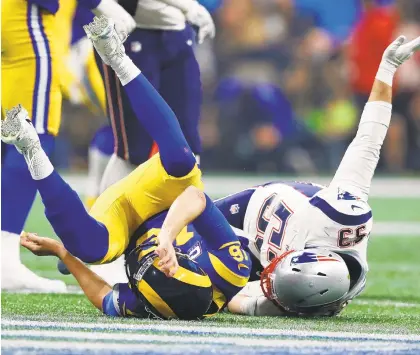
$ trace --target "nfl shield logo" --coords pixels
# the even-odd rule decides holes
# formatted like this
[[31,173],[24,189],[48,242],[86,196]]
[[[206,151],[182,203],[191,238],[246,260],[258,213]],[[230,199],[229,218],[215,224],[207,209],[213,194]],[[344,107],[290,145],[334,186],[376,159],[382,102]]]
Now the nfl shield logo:
[[232,214],[236,214],[239,213],[240,208],[238,204],[233,204],[235,205],[231,205],[230,209],[230,213]]

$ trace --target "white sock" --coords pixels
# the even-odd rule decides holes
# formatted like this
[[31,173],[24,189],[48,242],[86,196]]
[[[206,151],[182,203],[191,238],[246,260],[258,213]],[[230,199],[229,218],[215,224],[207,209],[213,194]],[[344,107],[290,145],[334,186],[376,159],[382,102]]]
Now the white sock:
[[24,157],[27,163],[31,175],[34,180],[40,180],[44,179],[50,175],[51,175],[54,170],[54,168],[50,160],[45,152],[39,144],[31,149],[24,153]]
[[100,186],[100,194],[110,186],[122,179],[131,173],[136,167],[129,162],[119,157],[115,154],[113,154],[110,159],[104,173]]
[[118,63],[112,63],[111,66],[119,78],[123,86],[127,85],[130,82],[141,73],[140,69],[137,67],[127,55],[124,55],[124,56],[121,61],[118,61]]

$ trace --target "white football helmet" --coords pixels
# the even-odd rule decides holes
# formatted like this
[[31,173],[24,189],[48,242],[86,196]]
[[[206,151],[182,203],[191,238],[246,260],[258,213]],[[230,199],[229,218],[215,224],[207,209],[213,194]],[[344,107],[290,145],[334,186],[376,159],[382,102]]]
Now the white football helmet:
[[261,274],[261,287],[266,297],[273,301],[285,310],[299,315],[324,316],[330,316],[339,313],[345,305],[340,301],[348,293],[350,286],[350,277],[348,268],[342,257],[335,253],[324,249],[312,248],[299,251],[289,251],[274,259]]

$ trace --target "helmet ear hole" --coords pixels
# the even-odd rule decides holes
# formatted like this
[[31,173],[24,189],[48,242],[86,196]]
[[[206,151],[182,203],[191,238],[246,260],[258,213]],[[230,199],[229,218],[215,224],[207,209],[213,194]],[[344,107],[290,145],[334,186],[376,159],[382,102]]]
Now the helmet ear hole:
[[326,274],[325,273],[319,272],[318,271],[317,275],[322,276],[324,276],[325,278]]
[[297,268],[292,268],[292,271],[299,272],[301,272],[301,270]]
[[322,295],[326,293],[327,291],[328,293],[328,289],[324,289],[326,290],[322,290],[320,293],[320,295]]

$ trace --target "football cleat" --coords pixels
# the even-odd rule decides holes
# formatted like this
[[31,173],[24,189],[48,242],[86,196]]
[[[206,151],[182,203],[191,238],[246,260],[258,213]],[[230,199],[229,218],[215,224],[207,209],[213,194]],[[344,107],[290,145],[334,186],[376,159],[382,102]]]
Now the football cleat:
[[115,65],[125,57],[125,50],[123,44],[124,41],[120,39],[115,29],[113,20],[104,16],[100,17],[95,17],[93,21],[84,27],[87,36],[92,42],[94,46],[104,63],[111,66]]
[[43,293],[67,293],[67,287],[63,281],[44,278],[37,275],[20,262],[12,268],[3,266],[2,268],[1,289],[11,292]]
[[63,293],[68,292],[64,282],[59,280],[53,280],[41,277],[36,274],[29,269],[21,262],[20,255],[20,240],[19,235],[3,231],[2,230],[1,235],[1,289],[12,292]]
[[19,152],[24,155],[33,148],[41,147],[39,138],[37,133],[29,118],[28,113],[21,105],[17,105],[10,110],[6,110],[6,118],[2,121],[1,130],[1,138],[4,143],[9,144],[14,144]]

